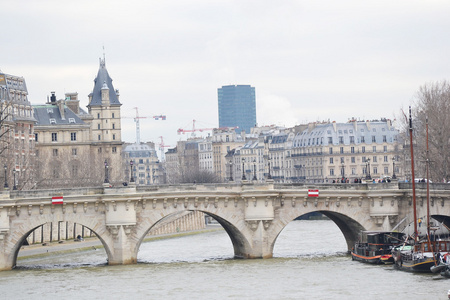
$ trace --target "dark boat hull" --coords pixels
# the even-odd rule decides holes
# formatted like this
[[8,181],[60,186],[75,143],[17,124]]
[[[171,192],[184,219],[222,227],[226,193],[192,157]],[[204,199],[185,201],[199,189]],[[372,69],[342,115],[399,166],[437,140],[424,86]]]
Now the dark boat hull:
[[427,260],[425,261],[404,261],[396,262],[395,265],[396,268],[403,271],[419,273],[431,273],[431,269],[430,268],[435,265],[435,261],[433,260]]

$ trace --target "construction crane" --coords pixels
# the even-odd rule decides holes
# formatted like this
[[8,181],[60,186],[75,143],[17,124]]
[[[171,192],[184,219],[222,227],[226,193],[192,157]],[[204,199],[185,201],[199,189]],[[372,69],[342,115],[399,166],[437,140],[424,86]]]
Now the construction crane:
[[[136,111],[136,116],[133,118],[136,123],[136,144],[140,144],[140,125],[139,120],[149,118],[147,117],[140,117],[138,111],[138,107],[134,107],[134,108]],[[166,120],[166,116],[164,115],[159,115],[151,117],[156,120],[162,119],[160,120]],[[125,118],[129,118],[127,117],[122,117]]]
[[193,125],[191,130],[190,130],[179,128],[177,131],[178,134],[183,134],[191,132],[191,136],[194,137],[195,137],[195,132],[198,131],[200,132],[213,130],[216,129],[236,129],[240,127],[230,127],[212,128],[196,128],[195,125],[196,120],[193,120]]
[[164,148],[166,147],[170,147],[169,145],[165,145],[163,139],[162,135],[161,137],[160,135],[161,142],[158,144],[160,152],[160,158],[162,162],[164,159]]

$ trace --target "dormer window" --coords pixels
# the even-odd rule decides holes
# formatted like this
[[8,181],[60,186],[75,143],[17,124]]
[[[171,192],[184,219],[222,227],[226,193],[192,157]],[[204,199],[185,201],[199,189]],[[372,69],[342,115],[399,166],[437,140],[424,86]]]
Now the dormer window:
[[75,123],[75,119],[73,118],[69,118],[69,123]]
[[48,121],[50,121],[50,124],[56,124],[56,119],[52,118]]
[[47,108],[47,113],[53,113],[53,109],[51,108]]

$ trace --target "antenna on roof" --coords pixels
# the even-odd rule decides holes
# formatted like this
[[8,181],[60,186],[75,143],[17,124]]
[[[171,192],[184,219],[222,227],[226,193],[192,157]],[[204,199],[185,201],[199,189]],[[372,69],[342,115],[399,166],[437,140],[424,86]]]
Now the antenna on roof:
[[103,59],[105,62],[105,48],[103,44]]

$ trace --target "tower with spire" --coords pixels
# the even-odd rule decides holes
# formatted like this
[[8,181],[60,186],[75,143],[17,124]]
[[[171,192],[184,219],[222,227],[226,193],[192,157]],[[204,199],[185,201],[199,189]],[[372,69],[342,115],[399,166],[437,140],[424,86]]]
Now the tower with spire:
[[120,110],[121,104],[119,100],[119,90],[114,89],[111,78],[108,73],[105,63],[105,57],[101,58],[98,73],[94,81],[94,87],[92,93],[89,94],[89,104],[87,105],[89,114],[93,117],[91,127],[92,151],[92,155],[96,157],[96,163],[104,163],[108,170],[108,181],[118,183],[123,181],[121,169],[121,152],[123,143],[121,137],[121,112]]

